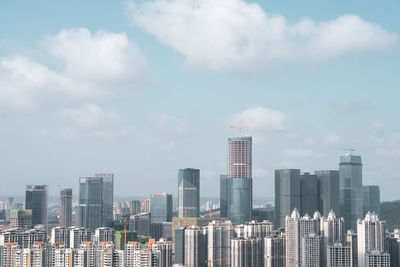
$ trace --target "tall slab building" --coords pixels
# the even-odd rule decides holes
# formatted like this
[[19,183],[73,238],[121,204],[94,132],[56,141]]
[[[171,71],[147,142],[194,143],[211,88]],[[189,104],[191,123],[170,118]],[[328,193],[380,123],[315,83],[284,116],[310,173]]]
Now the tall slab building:
[[26,188],[25,208],[32,211],[32,225],[43,225],[47,228],[47,214],[48,200],[47,198],[48,194],[48,190],[47,185],[27,185]]
[[290,215],[294,209],[301,210],[301,196],[300,173],[300,169],[281,169],[279,170],[275,170],[275,224],[276,228],[285,228],[285,220],[286,216]]
[[113,209],[114,197],[113,199],[114,193],[114,175],[111,173],[96,173],[94,178],[100,178],[103,180],[102,189],[102,226],[109,226],[111,222],[112,224],[113,218]]
[[70,188],[64,188],[60,193],[61,206],[60,213],[60,225],[66,227],[67,227],[71,226],[72,222],[72,189]]
[[150,208],[151,212],[151,223],[173,222],[172,221],[172,217],[173,213],[172,206],[172,194],[162,193],[160,194],[152,194],[150,198],[151,200]]
[[340,215],[339,200],[339,171],[335,170],[319,170],[314,172],[317,177],[318,181],[319,200],[318,203],[318,209],[321,214],[325,217],[327,217],[332,209],[336,214]]
[[180,169],[178,175],[178,217],[199,217],[200,205],[200,169],[187,168],[185,169]]
[[345,156],[341,156],[340,160],[339,169],[339,185],[340,193],[339,191],[340,211],[341,217],[343,217],[345,222],[345,228],[348,229],[356,230],[357,220],[363,218],[363,199],[362,176],[362,167],[361,156],[356,156],[349,152]]
[[227,175],[228,183],[228,218],[235,224],[242,224],[251,220],[252,206],[252,137],[246,136],[239,136],[239,137],[228,138],[228,177]]
[[369,212],[375,212],[379,217],[380,215],[380,190],[378,185],[364,185],[363,188],[363,215],[367,214]]

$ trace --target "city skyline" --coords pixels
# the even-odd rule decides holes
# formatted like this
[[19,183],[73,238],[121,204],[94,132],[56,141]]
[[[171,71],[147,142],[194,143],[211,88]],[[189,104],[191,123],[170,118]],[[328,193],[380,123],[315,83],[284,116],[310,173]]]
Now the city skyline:
[[[400,4],[393,0],[380,4],[367,1],[353,1],[293,3],[289,6],[279,1],[244,1],[240,0],[200,1],[196,6],[177,1],[114,1],[110,3],[87,1],[76,8],[74,3],[19,3],[5,2],[0,4],[0,15],[8,26],[0,30],[0,114],[2,146],[2,180],[13,180],[0,188],[0,196],[12,194],[23,196],[25,184],[49,184],[49,196],[57,196],[57,185],[73,189],[75,199],[79,190],[77,178],[110,171],[115,175],[114,194],[127,197],[165,191],[176,196],[176,172],[183,168],[195,168],[201,171],[201,196],[219,196],[220,174],[227,174],[226,139],[239,134],[230,126],[245,125],[253,128],[243,129],[243,135],[253,136],[253,197],[274,197],[274,169],[294,168],[307,172],[318,170],[338,170],[339,158],[354,147],[363,159],[363,184],[380,186],[381,201],[399,199],[397,190],[400,168],[397,163],[400,158],[399,87],[400,52],[399,39]],[[177,24],[172,18],[194,18],[190,23]],[[342,37],[333,43],[326,32]],[[98,56],[104,47],[108,52]],[[280,37],[274,40],[271,35],[275,33]],[[161,15],[159,20],[154,19],[155,14]]]

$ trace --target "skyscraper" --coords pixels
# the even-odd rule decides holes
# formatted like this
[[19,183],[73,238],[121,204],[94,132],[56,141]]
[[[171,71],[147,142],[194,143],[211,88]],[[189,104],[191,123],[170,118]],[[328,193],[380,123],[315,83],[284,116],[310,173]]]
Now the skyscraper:
[[208,236],[208,259],[209,265],[213,267],[217,267],[230,266],[231,262],[230,258],[231,254],[231,240],[234,236],[234,227],[230,221],[220,222],[222,221],[213,221],[209,223],[207,228]]
[[356,156],[349,152],[345,156],[341,156],[340,160],[339,169],[339,189],[340,211],[341,215],[344,219],[346,229],[351,229],[355,230],[357,222],[357,219],[361,219],[363,215],[363,202],[362,179],[362,167],[361,156]]
[[285,267],[286,265],[286,238],[283,232],[279,231],[275,232],[269,236],[265,237],[264,242],[264,267]]
[[301,200],[300,199],[301,204],[300,211],[301,215],[307,214],[311,215],[312,214],[316,211],[318,210],[318,190],[317,177],[316,175],[305,172],[306,173],[301,173],[300,177],[300,181],[301,191],[300,190]]
[[[333,252],[342,252],[341,248],[337,248],[333,245],[336,243],[344,243],[345,239],[344,223],[343,218],[337,218],[333,210],[326,217],[322,217],[320,225],[321,227],[322,247],[326,247],[331,244]],[[321,252],[321,261],[325,266],[327,263],[327,249],[323,249]]]
[[315,172],[316,177],[317,175],[318,183],[319,198],[318,205],[318,209],[322,216],[327,217],[332,209],[338,216],[340,214],[339,203],[339,171],[335,170],[320,170]]
[[95,173],[95,178],[102,178],[102,207],[101,211],[102,215],[102,219],[101,226],[110,226],[110,222],[111,224],[113,220],[113,214],[114,192],[114,175],[111,173],[97,173],[96,175]]
[[228,196],[228,218],[235,224],[242,224],[251,219],[252,207],[252,137],[242,136],[227,139],[228,141]]
[[286,216],[291,214],[291,213],[295,207],[298,211],[301,207],[301,197],[300,174],[300,169],[282,169],[280,170],[275,170],[275,226],[278,228],[285,228],[285,220]]
[[228,189],[229,191],[228,184],[229,180],[227,179],[227,175],[220,175],[220,217],[223,218],[228,218]]
[[380,216],[380,190],[378,185],[364,185],[363,188],[363,212],[364,216],[367,212],[373,212]]
[[180,169],[178,175],[178,217],[199,217],[200,206],[200,169],[187,168],[185,169]]
[[[377,215],[373,213],[368,212],[365,217],[365,219],[358,219],[357,222],[358,259],[359,266],[367,266],[367,259],[368,253],[372,253],[372,255],[383,254],[385,250],[385,221],[380,221]],[[376,264],[371,266],[377,266]]]
[[66,227],[67,227],[71,226],[72,222],[72,189],[70,188],[65,188],[67,189],[63,189],[60,193],[61,203],[60,221],[60,225]]
[[185,264],[184,266],[191,267],[208,267],[207,260],[207,228],[196,226],[190,226],[185,229],[185,248],[184,252],[185,254],[184,258]]
[[151,199],[150,209],[151,211],[151,223],[173,222],[172,221],[172,194],[163,193],[161,194],[152,194],[150,199]]
[[47,198],[47,185],[26,185],[26,196],[25,201],[26,209],[32,210],[32,225],[43,225],[47,228],[47,209],[48,205]]
[[100,177],[96,178],[92,177],[80,177],[79,206],[79,210],[78,221],[77,225],[83,227],[87,228],[93,231],[97,228],[102,227],[102,197],[103,189],[102,191],[103,179]]
[[[232,238],[231,241],[231,257],[230,255],[231,263],[231,267],[264,267],[263,250],[263,239],[259,238]],[[227,266],[224,262],[222,266]]]

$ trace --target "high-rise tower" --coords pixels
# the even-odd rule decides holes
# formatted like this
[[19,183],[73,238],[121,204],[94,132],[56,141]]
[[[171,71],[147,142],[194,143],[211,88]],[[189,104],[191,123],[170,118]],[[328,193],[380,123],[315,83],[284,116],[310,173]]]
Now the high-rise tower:
[[47,208],[48,204],[47,199],[47,185],[26,185],[26,197],[25,201],[26,209],[32,210],[32,225],[37,225],[41,224],[47,227]]
[[180,169],[178,175],[178,217],[199,217],[199,213],[200,209],[199,207],[200,199],[200,169],[187,168],[185,169]]
[[235,224],[242,224],[251,219],[252,205],[252,137],[244,136],[228,138],[228,214],[228,218]]
[[102,218],[102,186],[103,182],[102,178],[86,177],[80,178],[79,199],[79,210],[78,221],[77,225],[83,227],[93,230],[101,226]]
[[72,190],[71,188],[68,188],[64,189],[60,192],[61,204],[60,223],[61,226],[69,227],[72,223]]
[[340,160],[339,169],[339,189],[340,211],[341,215],[344,219],[346,229],[356,230],[357,219],[361,219],[363,216],[363,199],[362,176],[362,167],[361,156],[356,156],[349,152],[345,156],[341,156]]

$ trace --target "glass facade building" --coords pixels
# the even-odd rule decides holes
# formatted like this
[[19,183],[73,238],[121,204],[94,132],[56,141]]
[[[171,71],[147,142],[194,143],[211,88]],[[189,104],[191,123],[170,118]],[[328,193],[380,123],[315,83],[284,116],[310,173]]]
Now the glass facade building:
[[306,214],[310,215],[310,216],[314,214],[315,210],[316,212],[318,208],[318,188],[317,177],[315,174],[311,174],[306,172],[307,173],[301,173],[300,177],[301,195],[301,204],[300,213],[303,217]]
[[151,222],[153,223],[172,222],[172,217],[173,213],[172,208],[172,194],[163,193],[161,194],[152,194],[150,198],[151,204],[150,203],[151,217]]
[[102,178],[103,181],[102,186],[102,226],[110,226],[113,220],[113,206],[114,200],[113,202],[114,190],[114,177],[112,173],[97,173],[96,175],[95,173],[95,178]]
[[72,222],[72,189],[70,188],[65,188],[67,189],[63,189],[60,193],[61,204],[60,215],[60,225],[66,227],[67,227],[71,226]]
[[228,197],[229,183],[228,185],[229,179],[227,179],[227,175],[220,175],[220,217],[223,218],[227,218],[228,216]]
[[100,178],[90,177],[80,177],[79,199],[78,226],[87,228],[93,231],[98,228],[102,226],[102,189],[103,179],[99,177]]
[[275,170],[275,228],[285,228],[285,216],[290,215],[295,208],[299,210],[301,207],[301,196],[300,173],[300,169],[282,169],[278,170]]
[[356,230],[356,225],[357,219],[361,219],[363,216],[363,206],[362,171],[362,167],[361,156],[355,156],[348,152],[345,156],[341,156],[340,160],[339,169],[339,185],[340,193],[339,191],[340,211],[341,217],[343,217],[345,222],[345,229],[349,229]]
[[365,185],[367,186],[363,186],[363,215],[367,214],[368,211],[372,213],[373,212],[380,216],[380,191],[379,186],[375,185]]
[[47,185],[27,185],[26,188],[25,209],[32,210],[32,225],[43,225],[47,228],[47,218],[48,198],[47,200],[48,194],[48,189]]
[[200,205],[200,169],[187,168],[185,169],[180,169],[178,175],[178,217],[199,217]]
[[327,217],[330,211],[333,210],[336,214],[340,214],[339,201],[339,171],[335,170],[318,170],[320,171],[315,171],[318,181],[319,201],[318,205],[318,209],[322,216]]
[[239,137],[228,138],[228,180],[227,184],[229,188],[228,191],[228,219],[235,224],[242,224],[251,220],[252,206],[252,137],[246,136],[239,136]]

